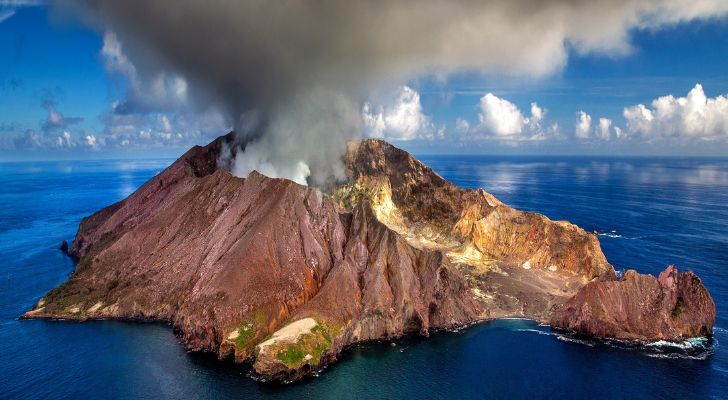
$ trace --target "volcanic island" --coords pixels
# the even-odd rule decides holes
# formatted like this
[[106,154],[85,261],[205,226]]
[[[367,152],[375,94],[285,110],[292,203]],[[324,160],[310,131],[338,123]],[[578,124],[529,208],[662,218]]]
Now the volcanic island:
[[670,265],[657,277],[630,270],[619,276],[602,252],[596,235],[566,221],[553,221],[540,214],[515,210],[483,190],[459,189],[408,153],[382,140],[367,139],[348,143],[343,159],[347,179],[324,188],[314,188],[252,172],[245,178],[236,177],[218,161],[223,153],[239,150],[232,132],[204,146],[196,146],[125,199],[83,219],[67,253],[78,262],[69,280],[42,297],[22,318],[80,320],[116,319],[169,322],[186,350],[215,353],[221,359],[252,363],[253,375],[267,381],[294,381],[334,363],[340,353],[353,344],[465,327],[475,323],[502,318],[526,318],[550,325],[554,329],[594,338],[636,342],[673,341],[712,335],[716,306],[698,276]]

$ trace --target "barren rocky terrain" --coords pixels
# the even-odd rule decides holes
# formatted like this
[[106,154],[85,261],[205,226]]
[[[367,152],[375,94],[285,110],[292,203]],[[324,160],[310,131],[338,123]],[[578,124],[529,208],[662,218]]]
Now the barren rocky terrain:
[[25,318],[162,320],[171,322],[188,350],[213,352],[236,361],[254,360],[255,373],[269,380],[295,380],[332,362],[346,346],[359,342],[397,337],[410,333],[428,335],[432,330],[462,327],[483,320],[507,317],[529,318],[582,334],[638,340],[672,339],[711,334],[716,307],[697,276],[668,270],[658,279],[629,272],[620,281],[603,254],[596,236],[570,223],[512,209],[484,191],[459,189],[404,151],[378,139],[350,143],[344,158],[348,180],[322,190],[252,172],[247,178],[236,177],[217,164],[221,152],[233,144],[232,132],[203,147],[198,145],[127,198],[84,219],[68,254],[79,261],[69,280],[43,297]]

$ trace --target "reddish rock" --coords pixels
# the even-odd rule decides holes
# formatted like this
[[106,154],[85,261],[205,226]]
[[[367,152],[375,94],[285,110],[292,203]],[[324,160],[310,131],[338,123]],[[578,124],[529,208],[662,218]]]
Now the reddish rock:
[[593,282],[586,285],[572,298],[553,314],[550,322],[553,327],[599,338],[613,338],[625,340],[652,341],[660,340],[677,341],[692,337],[709,336],[712,332],[716,312],[714,302],[699,278],[692,272],[679,272],[675,266],[670,266],[657,277],[640,274],[633,270],[628,270],[620,280]]
[[[232,176],[218,160],[236,146],[232,132],[203,147],[195,146],[163,172],[152,178],[127,198],[82,220],[69,254],[79,260],[71,279],[42,298],[24,318],[58,318],[82,320],[108,318],[170,321],[187,350],[213,352],[239,361],[255,359],[254,368],[264,379],[295,380],[335,360],[342,348],[356,342],[391,338],[410,333],[428,335],[431,330],[460,327],[489,318],[524,317],[546,322],[555,310],[586,285],[614,285],[615,272],[602,253],[597,237],[566,221],[552,221],[542,215],[511,209],[484,191],[459,189],[405,152],[377,139],[352,143],[344,157],[348,179],[324,192],[283,179],[271,179],[253,171],[246,179]],[[675,329],[683,335],[703,334],[685,329],[695,322],[692,312],[701,308],[699,289],[686,283],[681,278],[666,276],[658,286],[675,287],[677,309]],[[635,284],[638,297],[655,285],[646,277]]]

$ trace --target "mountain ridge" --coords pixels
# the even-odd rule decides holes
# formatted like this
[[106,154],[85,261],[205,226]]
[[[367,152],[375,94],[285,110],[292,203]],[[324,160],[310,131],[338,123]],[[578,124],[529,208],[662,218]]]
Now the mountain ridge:
[[[44,296],[25,318],[105,319],[110,318],[170,321],[187,350],[213,352],[240,362],[253,359],[255,373],[268,380],[296,380],[334,361],[343,348],[358,342],[398,337],[411,332],[427,336],[431,330],[456,328],[493,318],[524,317],[547,323],[569,301],[571,314],[560,313],[562,322],[594,298],[575,300],[585,287],[617,281],[616,273],[601,251],[597,237],[567,222],[550,220],[539,214],[514,210],[482,190],[459,189],[406,152],[378,139],[349,143],[343,159],[348,180],[329,189],[330,194],[283,179],[272,179],[253,171],[247,178],[234,177],[219,160],[237,146],[233,132],[203,146],[196,146],[125,199],[83,219],[69,254],[79,261],[70,280]],[[695,302],[699,314],[713,302]],[[553,325],[571,330],[567,322]]]

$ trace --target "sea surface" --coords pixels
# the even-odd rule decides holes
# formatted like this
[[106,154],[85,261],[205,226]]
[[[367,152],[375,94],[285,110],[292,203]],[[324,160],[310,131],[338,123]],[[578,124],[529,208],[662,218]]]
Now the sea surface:
[[219,362],[212,356],[185,353],[168,325],[105,321],[84,323],[17,320],[45,293],[68,278],[75,265],[57,249],[62,240],[72,240],[81,218],[132,193],[137,187],[170,164],[173,160],[0,163],[0,399],[132,398],[255,399],[347,399],[368,398],[397,399],[562,398],[728,398],[728,159],[505,158],[501,157],[423,156],[419,157],[444,177],[465,188],[483,188],[515,208],[540,212],[555,220],[568,220],[599,234],[606,257],[618,270],[632,268],[641,272],[658,273],[671,263],[698,273],[716,301],[718,313],[714,337],[678,346],[631,347],[613,343],[585,341],[554,333],[548,328],[525,320],[506,320],[482,324],[457,332],[436,333],[427,339],[408,337],[398,341],[357,346],[342,354],[339,363],[313,378],[291,385],[265,385],[247,378],[247,367]]

